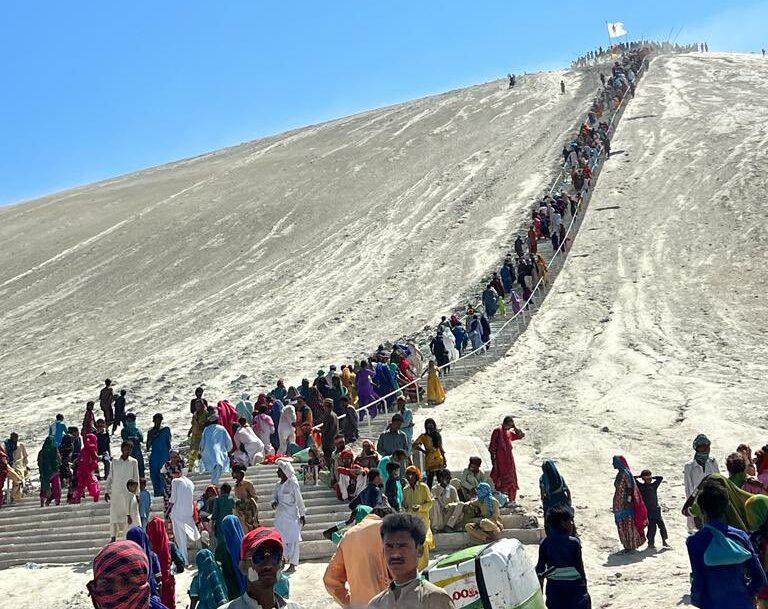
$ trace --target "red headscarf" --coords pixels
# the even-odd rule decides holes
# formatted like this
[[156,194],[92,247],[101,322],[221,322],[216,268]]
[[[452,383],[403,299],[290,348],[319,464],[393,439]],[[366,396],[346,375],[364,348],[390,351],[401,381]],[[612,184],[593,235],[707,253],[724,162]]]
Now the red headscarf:
[[107,545],[98,553],[93,562],[93,580],[87,583],[87,587],[91,596],[100,609],[148,609],[150,602],[150,588],[148,580],[149,566],[147,555],[139,545],[131,541],[121,540]]
[[233,424],[238,422],[239,418],[239,415],[234,407],[226,400],[218,401],[217,407],[219,418],[219,424],[224,427],[234,442],[234,437]]
[[[83,479],[93,474],[98,469],[97,439],[94,434],[86,434],[84,440],[84,444],[81,450],[79,458],[78,473],[82,472]],[[77,478],[81,478],[79,474]]]
[[161,602],[169,609],[175,609],[175,580],[171,571],[172,560],[171,555],[169,538],[166,529],[165,521],[162,518],[155,516],[148,523],[146,527],[146,533],[152,545],[152,549],[157,555],[160,563],[162,584],[161,591]]

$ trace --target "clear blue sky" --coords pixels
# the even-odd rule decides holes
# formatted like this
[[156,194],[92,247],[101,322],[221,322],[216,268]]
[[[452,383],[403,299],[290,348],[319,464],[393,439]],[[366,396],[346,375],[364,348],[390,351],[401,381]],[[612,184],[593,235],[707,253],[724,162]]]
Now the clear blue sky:
[[0,14],[0,89],[0,204],[18,201],[347,114],[497,78],[506,73],[565,67],[575,56],[606,42],[605,20],[624,20],[631,37],[664,38],[683,27],[678,42],[709,39],[712,50],[756,50],[767,43],[768,2],[723,2],[719,0],[661,0],[598,2],[595,7],[577,1],[451,0],[133,0],[129,2],[40,0],[32,2],[4,2]]

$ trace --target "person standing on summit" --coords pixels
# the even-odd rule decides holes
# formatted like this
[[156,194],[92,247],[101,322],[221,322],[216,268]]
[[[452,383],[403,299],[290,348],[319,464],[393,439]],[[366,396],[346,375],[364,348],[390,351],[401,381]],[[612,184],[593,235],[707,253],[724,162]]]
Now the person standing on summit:
[[566,86],[563,80],[560,81],[561,94],[565,94]]
[[105,386],[101,389],[99,397],[100,407],[104,415],[105,422],[107,426],[111,425],[114,419],[113,408],[113,403],[115,399],[114,393],[111,385],[112,381],[109,379],[105,379]]

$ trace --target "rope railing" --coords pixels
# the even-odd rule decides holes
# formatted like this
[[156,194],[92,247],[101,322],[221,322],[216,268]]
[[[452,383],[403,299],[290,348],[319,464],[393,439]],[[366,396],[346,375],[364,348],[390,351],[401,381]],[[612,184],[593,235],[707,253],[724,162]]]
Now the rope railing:
[[[471,351],[463,354],[457,359],[437,367],[438,372],[481,352],[486,352],[492,341],[497,339],[512,322],[518,322],[522,320],[525,328],[526,320],[526,312],[538,291],[544,291],[546,275],[542,274],[531,290],[530,296],[522,302],[518,311],[495,331],[494,338],[484,341],[482,345]],[[418,384],[423,379],[426,369],[416,378],[407,383],[367,404],[355,409],[356,416],[360,416],[361,412],[366,415],[368,429],[371,430],[372,420],[369,410],[383,403],[385,414],[388,414],[388,399],[402,394],[403,390],[412,386],[416,388],[417,402],[420,389]],[[578,212],[585,204],[583,199],[577,203],[577,211],[572,216],[565,234],[566,238],[560,243],[547,264],[547,269],[551,268],[554,262],[561,254],[565,256],[564,247],[568,237],[573,231],[577,218],[582,217]],[[629,84],[624,90],[620,102],[613,111],[608,126],[609,137],[615,122],[627,100],[630,87]],[[566,183],[567,170],[564,163],[547,194],[551,197],[556,188]],[[597,168],[603,155],[599,152],[591,164],[592,169]],[[643,64],[635,77],[638,82],[644,70]],[[587,198],[591,198],[593,184],[589,184]],[[321,430],[323,423],[313,426],[313,430]],[[602,86],[596,90],[600,95],[606,88]],[[341,420],[349,415],[343,414],[337,418]],[[583,125],[583,118],[578,124]],[[598,176],[593,175],[593,182]]]

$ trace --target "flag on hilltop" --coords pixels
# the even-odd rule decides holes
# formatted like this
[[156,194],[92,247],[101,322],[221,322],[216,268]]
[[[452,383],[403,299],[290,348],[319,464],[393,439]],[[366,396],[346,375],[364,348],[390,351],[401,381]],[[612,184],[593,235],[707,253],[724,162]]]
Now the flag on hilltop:
[[615,38],[623,36],[627,34],[624,22],[615,22],[611,23],[607,23],[609,34],[609,38]]

